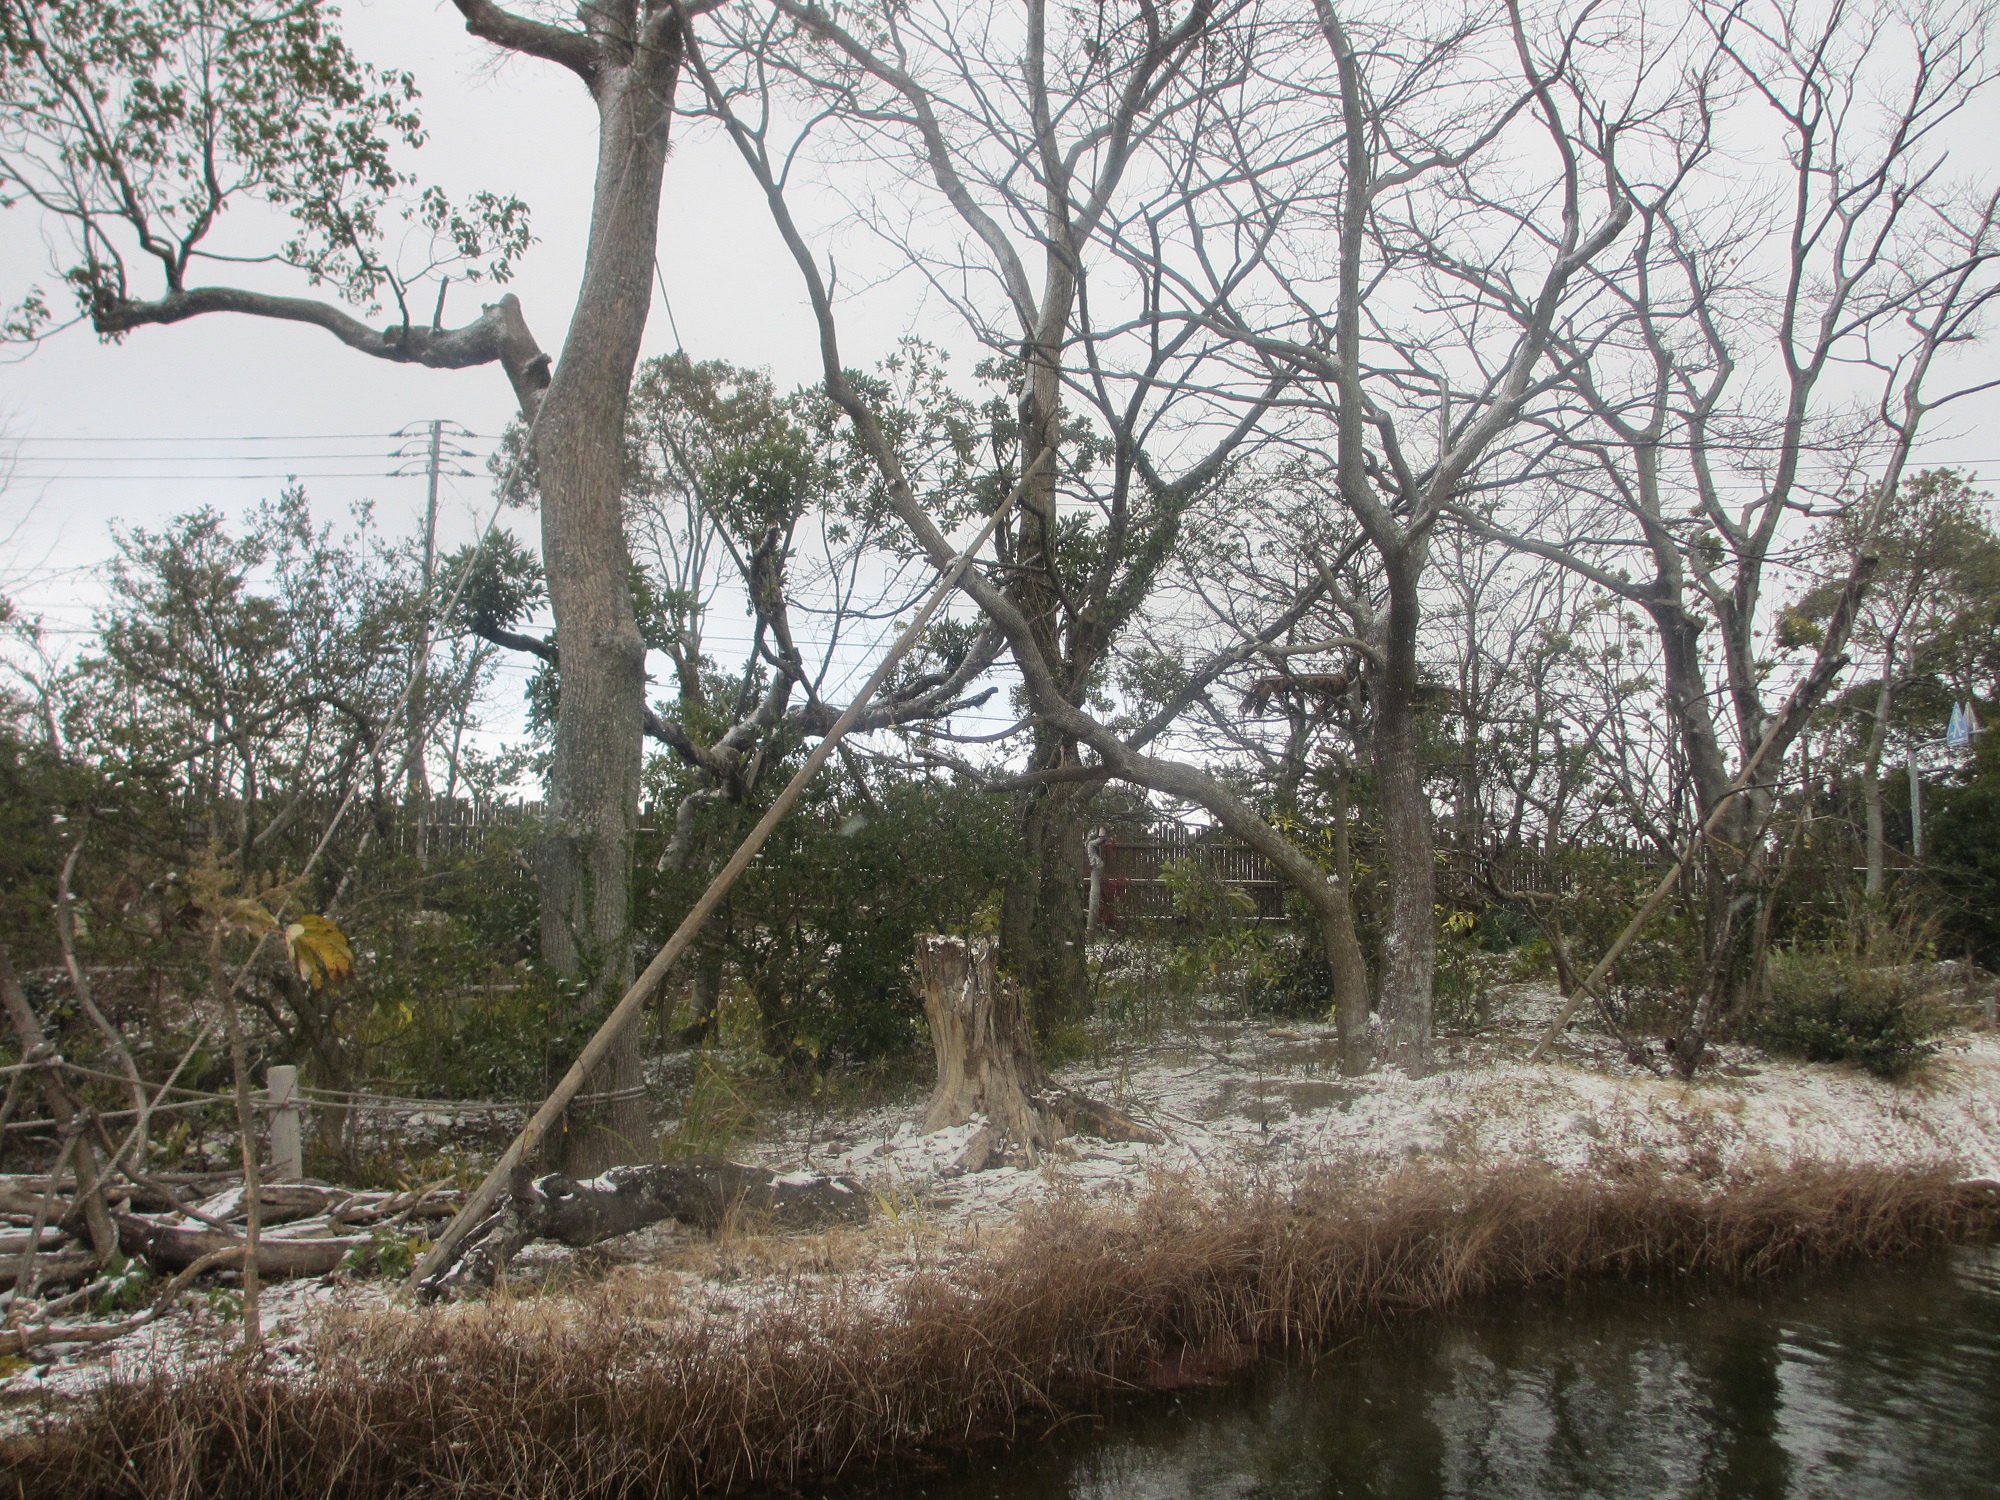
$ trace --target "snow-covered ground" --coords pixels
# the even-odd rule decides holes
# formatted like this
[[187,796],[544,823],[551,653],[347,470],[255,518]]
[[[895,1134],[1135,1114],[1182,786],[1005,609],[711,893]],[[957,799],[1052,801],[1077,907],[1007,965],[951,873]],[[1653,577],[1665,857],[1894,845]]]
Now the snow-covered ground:
[[[1159,1145],[1070,1137],[1035,1164],[959,1174],[953,1170],[978,1123],[921,1134],[922,1097],[847,1115],[781,1117],[743,1157],[783,1171],[805,1166],[858,1178],[883,1206],[873,1227],[810,1237],[705,1241],[666,1224],[582,1251],[532,1245],[513,1263],[516,1277],[551,1289],[634,1276],[691,1314],[737,1316],[802,1283],[838,1281],[845,1296],[884,1296],[913,1269],[962,1261],[993,1240],[1024,1207],[1058,1193],[1117,1202],[1164,1173],[1197,1182],[1286,1181],[1323,1166],[1365,1172],[1417,1162],[1468,1168],[1536,1162],[1566,1172],[1606,1171],[1637,1160],[1705,1182],[1802,1163],[1948,1168],[1966,1177],[2000,1178],[2000,1034],[1989,1028],[1951,1032],[1938,1056],[1913,1079],[1889,1083],[1852,1068],[1782,1062],[1730,1047],[1692,1083],[1630,1063],[1608,1039],[1579,1033],[1541,1065],[1521,1060],[1558,1002],[1546,986],[1522,985],[1505,992],[1494,1029],[1440,1046],[1440,1071],[1417,1080],[1390,1070],[1352,1079],[1339,1074],[1331,1025],[1208,1023],[1058,1074],[1063,1085],[1120,1107],[1160,1132]],[[97,1381],[179,1367],[227,1347],[238,1331],[219,1300],[193,1296],[189,1312],[102,1347],[48,1350],[57,1357],[0,1381],[0,1401],[21,1421],[39,1393],[76,1394]],[[278,1367],[301,1357],[313,1326],[388,1307],[393,1298],[384,1283],[284,1282],[265,1291],[264,1317]]]
[[955,1176],[950,1171],[977,1125],[920,1135],[909,1106],[774,1131],[759,1154],[766,1162],[798,1164],[810,1130],[810,1166],[857,1177],[890,1200],[919,1205],[943,1221],[993,1223],[1052,1191],[1130,1194],[1160,1170],[1289,1179],[1315,1167],[1384,1168],[1419,1160],[1461,1165],[1531,1162],[1579,1172],[1634,1158],[1703,1179],[1796,1163],[1949,1166],[1967,1177],[2000,1177],[2000,1033],[1956,1031],[1920,1075],[1896,1084],[1844,1066],[1782,1062],[1744,1048],[1729,1048],[1692,1083],[1628,1063],[1609,1042],[1582,1035],[1558,1059],[1531,1066],[1520,1060],[1558,1003],[1551,989],[1519,985],[1494,1032],[1443,1048],[1446,1066],[1421,1080],[1388,1070],[1353,1079],[1339,1075],[1330,1024],[1203,1026],[1105,1065],[1064,1069],[1060,1083],[1128,1110],[1166,1137],[1159,1146],[1070,1138],[1041,1164]]

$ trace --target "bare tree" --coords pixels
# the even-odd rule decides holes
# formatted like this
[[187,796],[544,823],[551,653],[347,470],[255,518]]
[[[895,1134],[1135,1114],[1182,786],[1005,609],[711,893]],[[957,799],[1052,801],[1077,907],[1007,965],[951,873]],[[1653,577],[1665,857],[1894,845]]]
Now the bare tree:
[[[1534,36],[1518,8],[1454,18],[1433,33],[1416,32],[1403,18],[1361,23],[1321,0],[1299,45],[1297,109],[1322,110],[1340,153],[1304,178],[1231,154],[1228,175],[1254,193],[1253,215],[1276,201],[1309,202],[1317,211],[1274,237],[1271,278],[1218,298],[1211,324],[1231,330],[1265,370],[1287,382],[1287,408],[1300,418],[1286,439],[1317,464],[1324,505],[1346,511],[1374,554],[1369,591],[1321,571],[1369,682],[1369,757],[1382,820],[1388,899],[1378,977],[1381,1056],[1415,1070],[1427,1067],[1435,935],[1432,815],[1418,727],[1426,685],[1419,657],[1428,564],[1439,520],[1466,492],[1531,469],[1540,456],[1529,413],[1554,378],[1552,335],[1581,275],[1620,235],[1632,212],[1608,162],[1617,123],[1566,109],[1558,91],[1585,21]],[[1526,176],[1499,166],[1504,154],[1534,151],[1546,170]],[[1319,49],[1331,67],[1313,71],[1309,49]]]
[[[938,201],[959,233],[955,250],[909,243],[910,259],[1004,360],[1016,407],[988,429],[1005,443],[981,506],[1018,490],[1022,516],[1003,540],[999,568],[966,574],[965,590],[1000,630],[1022,674],[1036,741],[1024,772],[994,785],[1024,788],[1023,842],[1054,855],[1009,901],[1014,953],[1033,943],[1045,951],[1024,965],[1040,1006],[1064,1008],[1081,957],[1084,824],[1068,791],[1118,777],[1201,805],[1268,855],[1320,914],[1338,989],[1365,1002],[1365,980],[1346,890],[1219,780],[1183,762],[1146,753],[1220,664],[1138,727],[1119,733],[1092,703],[1092,688],[1113,643],[1151,591],[1189,505],[1221,478],[1276,393],[1267,375],[1220,404],[1200,381],[1222,339],[1193,318],[1169,330],[1146,310],[1176,291],[1157,264],[1129,254],[1203,201],[1201,165],[1160,128],[1169,115],[1220,119],[1255,108],[1257,30],[1244,7],[1199,4],[1175,18],[1147,3],[1128,16],[1052,14],[1043,3],[972,25],[949,8],[892,10],[853,30],[828,11],[776,0],[767,18],[741,24],[715,56],[691,55],[710,102],[762,189],[806,281],[818,321],[827,387],[880,472],[889,508],[935,565],[953,555],[945,532],[959,516],[926,506],[875,400],[842,366],[834,291],[792,208],[787,179],[807,143],[786,133],[785,103],[803,97],[808,132],[831,125],[848,132],[843,161],[876,153]],[[1261,237],[1222,235],[1224,252],[1243,275],[1262,256]],[[1274,638],[1291,622],[1265,622]]]
[[[1024,874],[1008,892],[1001,928],[1008,963],[1029,987],[1040,1025],[1075,1015],[1082,995],[1086,796],[1114,770],[1083,755],[1110,731],[1088,706],[1120,636],[1151,593],[1190,505],[1222,477],[1272,399],[1272,381],[1251,385],[1233,409],[1219,409],[1200,385],[1218,340],[1192,320],[1175,331],[1145,324],[1144,309],[1166,292],[1164,271],[1131,253],[1200,202],[1202,162],[1161,125],[1179,115],[1187,133],[1248,103],[1257,86],[1238,7],[1200,4],[1176,18],[1148,5],[1129,17],[1057,15],[1040,3],[971,24],[951,7],[897,9],[854,29],[827,11],[778,0],[767,19],[737,29],[709,72],[713,103],[768,192],[796,254],[811,258],[785,198],[779,107],[796,98],[847,142],[841,160],[873,156],[927,196],[900,218],[876,200],[870,219],[995,356],[1008,404],[993,403],[985,427],[995,463],[988,490],[1020,489],[1018,517],[1003,530],[991,585],[1025,635],[1006,634],[1017,659],[1030,652],[1031,749],[1018,779]],[[1289,853],[1343,954],[1336,972],[1361,985],[1344,895],[1295,851]],[[829,363],[829,390],[853,416],[865,396]],[[813,268],[825,347],[835,348],[831,291]],[[877,451],[894,507],[901,484],[886,433]],[[1262,253],[1254,235],[1228,249],[1239,275]],[[946,243],[919,237],[935,206],[949,215]],[[916,531],[928,549],[952,515],[937,510]],[[1171,716],[1124,745],[1127,752],[1157,736]]]
[[[1787,523],[1816,505],[1851,512],[1854,534],[1871,538],[1930,415],[1982,385],[1937,391],[1941,361],[1976,332],[1994,293],[1995,204],[1991,189],[1950,184],[1942,174],[1947,130],[1993,84],[1980,8],[1805,7],[1776,3],[1705,6],[1687,46],[1686,85],[1667,129],[1632,133],[1615,162],[1638,224],[1627,254],[1595,272],[1592,298],[1555,330],[1572,403],[1548,422],[1566,449],[1540,484],[1456,510],[1469,525],[1576,571],[1646,613],[1657,632],[1666,703],[1688,768],[1697,825],[1708,823],[1708,980],[1678,1044],[1680,1065],[1691,1069],[1721,1008],[1744,998],[1761,962],[1763,843],[1783,759],[1845,663],[1851,629],[1879,558],[1866,544],[1832,598],[1809,662],[1781,678],[1791,690],[1774,704],[1772,658],[1759,650],[1766,582],[1796,536]],[[1575,108],[1591,112],[1607,82],[1578,77]],[[1758,163],[1747,185],[1738,164],[1750,154]],[[1726,159],[1714,147],[1725,132],[1735,147]]]

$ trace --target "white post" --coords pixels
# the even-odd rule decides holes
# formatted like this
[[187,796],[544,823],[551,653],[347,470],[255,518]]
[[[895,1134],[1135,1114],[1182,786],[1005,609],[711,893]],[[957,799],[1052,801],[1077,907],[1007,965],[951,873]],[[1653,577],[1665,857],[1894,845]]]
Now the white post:
[[1923,858],[1923,841],[1921,782],[1915,751],[1911,750],[1908,754],[1906,765],[1909,784],[1910,805],[1912,824],[1912,857],[1920,862]]
[[1090,868],[1086,921],[1086,933],[1096,933],[1099,926],[1105,862],[1102,851],[1107,831],[1099,827],[1090,833],[1084,844]]
[[269,1130],[272,1164],[278,1182],[298,1182],[304,1177],[296,1067],[279,1065],[267,1069],[267,1096],[270,1107]]

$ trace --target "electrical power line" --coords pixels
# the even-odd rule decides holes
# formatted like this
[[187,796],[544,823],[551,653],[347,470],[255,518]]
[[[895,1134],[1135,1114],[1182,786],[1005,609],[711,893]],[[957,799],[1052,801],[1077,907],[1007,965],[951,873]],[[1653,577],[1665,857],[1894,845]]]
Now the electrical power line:
[[[393,443],[407,436],[407,430],[388,432],[266,434],[223,436],[168,435],[155,437],[131,436],[83,437],[26,437],[18,440],[19,447],[47,443],[77,444],[114,443],[217,443],[298,441],[370,440]],[[496,437],[460,428],[452,434],[458,438],[497,442]]]
[[238,455],[210,453],[172,454],[24,456],[17,462],[36,465],[64,464],[119,465],[158,463],[218,463],[237,462],[265,464],[300,461],[342,460],[353,461],[378,457],[385,459],[400,456],[390,449],[359,452],[320,452]]
[[117,483],[121,482],[236,481],[246,482],[336,478],[351,479],[409,477],[394,470],[327,471],[278,470],[266,473],[248,474],[240,472],[210,473],[147,473],[93,474],[59,473],[54,474],[13,472],[11,478],[24,482],[55,483]]

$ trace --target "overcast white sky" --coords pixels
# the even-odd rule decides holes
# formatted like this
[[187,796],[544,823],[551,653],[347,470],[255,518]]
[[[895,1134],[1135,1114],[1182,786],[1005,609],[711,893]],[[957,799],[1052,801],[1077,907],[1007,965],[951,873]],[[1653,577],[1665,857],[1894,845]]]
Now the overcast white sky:
[[[19,449],[15,483],[0,499],[0,534],[14,532],[0,566],[8,591],[60,640],[86,631],[98,593],[89,572],[109,554],[114,523],[150,525],[205,503],[236,514],[299,474],[322,517],[336,518],[352,500],[374,499],[385,530],[406,535],[422,524],[423,478],[390,478],[398,429],[436,417],[455,421],[486,439],[463,444],[482,457],[515,409],[499,367],[443,372],[381,362],[346,349],[319,330],[220,315],[141,331],[114,347],[75,327],[0,372],[0,415]],[[594,151],[594,112],[581,87],[562,70],[531,60],[501,60],[466,32],[449,0],[349,0],[346,35],[363,58],[417,74],[430,141],[415,161],[423,176],[460,195],[485,186],[528,202],[537,239],[512,285],[542,346],[560,349],[583,259]],[[817,376],[817,345],[796,272],[726,142],[682,128],[666,176],[660,254],[672,316],[655,300],[644,353],[671,352],[679,335],[691,355],[769,368],[783,388]],[[31,280],[46,279],[47,256],[33,216],[21,209],[0,215],[0,282],[10,303]],[[464,463],[475,477],[446,480],[444,545],[470,535],[491,504],[482,461]],[[874,315],[850,314],[850,361],[862,365],[888,350],[918,314],[882,300]],[[463,322],[490,289],[454,287],[447,322]],[[532,540],[534,518],[514,514],[506,522]]]
[[[0,538],[13,531],[0,560],[0,581],[28,610],[42,614],[58,639],[85,631],[97,593],[90,572],[108,554],[113,523],[150,524],[205,503],[235,514],[298,473],[324,517],[371,497],[387,531],[406,534],[421,522],[423,479],[390,477],[395,430],[439,416],[491,439],[513,411],[510,390],[497,367],[442,373],[370,360],[312,329],[217,315],[136,333],[120,346],[101,346],[86,329],[73,329],[0,372],[0,412],[19,447],[18,478],[0,499]],[[580,86],[559,69],[530,60],[501,61],[468,35],[448,0],[349,0],[346,33],[362,57],[417,73],[431,140],[417,161],[423,175],[458,194],[487,186],[527,200],[538,239],[513,285],[544,348],[560,348],[582,258],[594,148],[594,114]],[[725,142],[683,129],[667,171],[660,252],[673,318],[656,301],[645,353],[671,351],[677,331],[691,355],[769,367],[782,387],[814,378],[818,355],[796,272]],[[930,324],[913,285],[881,290],[847,315],[848,362],[866,365],[911,330],[947,340],[960,336],[949,319]],[[1985,435],[1991,398],[1941,424],[1922,461],[1959,463],[2000,481],[2000,435]],[[9,303],[48,265],[34,217],[19,208],[0,216],[0,289]],[[489,497],[478,457],[471,477],[446,482],[445,545],[469,536]],[[464,321],[479,290],[455,288],[447,322]],[[840,250],[857,268],[870,258],[867,244],[848,239]],[[513,516],[515,529],[532,535],[533,518]]]

